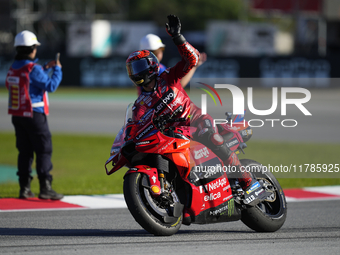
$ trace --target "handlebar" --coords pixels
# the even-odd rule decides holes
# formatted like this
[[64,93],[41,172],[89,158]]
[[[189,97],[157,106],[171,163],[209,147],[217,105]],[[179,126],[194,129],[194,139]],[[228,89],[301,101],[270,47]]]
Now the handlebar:
[[185,122],[186,120],[186,118],[178,118],[174,119],[170,119],[167,121],[168,123],[181,122]]
[[185,122],[186,120],[186,118],[176,118],[172,119],[171,116],[167,115],[161,115],[154,118],[154,121],[153,121],[157,128],[162,132],[164,131],[166,124],[170,123],[179,122]]

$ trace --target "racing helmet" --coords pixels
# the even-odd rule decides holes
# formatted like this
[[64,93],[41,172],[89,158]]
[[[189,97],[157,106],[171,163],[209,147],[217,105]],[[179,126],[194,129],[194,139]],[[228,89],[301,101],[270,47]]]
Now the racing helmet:
[[151,52],[147,50],[139,50],[131,53],[126,61],[126,66],[129,77],[135,85],[139,86],[143,86],[149,83],[158,76],[160,67],[159,62],[156,56]]

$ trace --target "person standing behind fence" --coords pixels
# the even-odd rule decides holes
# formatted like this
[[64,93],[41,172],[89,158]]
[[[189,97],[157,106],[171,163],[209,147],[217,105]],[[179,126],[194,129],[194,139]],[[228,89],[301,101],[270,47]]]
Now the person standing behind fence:
[[[33,178],[31,175],[32,171],[31,167],[34,157],[34,152],[36,155],[36,169],[39,181],[40,189],[39,198],[58,200],[64,197],[56,192],[51,188],[52,178],[50,172],[52,169],[51,157],[52,153],[52,146],[51,135],[47,120],[47,116],[49,112],[49,106],[47,92],[54,92],[58,87],[62,79],[62,74],[61,65],[59,59],[54,60],[49,62],[44,66],[39,65],[35,59],[37,51],[37,46],[41,45],[38,41],[34,33],[25,30],[16,35],[14,45],[16,49],[16,54],[15,59],[8,72],[6,79],[6,86],[9,92],[9,98],[8,113],[12,115],[12,124],[14,125],[16,138],[16,146],[18,150],[18,172],[20,189],[19,198],[31,198],[35,196],[31,190],[30,183]],[[47,73],[54,70],[50,78]]]

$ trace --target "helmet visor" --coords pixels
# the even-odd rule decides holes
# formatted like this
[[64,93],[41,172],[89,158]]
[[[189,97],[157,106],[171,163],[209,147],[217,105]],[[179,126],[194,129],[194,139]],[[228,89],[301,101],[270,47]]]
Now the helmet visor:
[[150,68],[148,61],[144,58],[143,59],[139,59],[139,60],[128,63],[126,67],[127,67],[127,71],[129,76],[133,76],[138,74]]

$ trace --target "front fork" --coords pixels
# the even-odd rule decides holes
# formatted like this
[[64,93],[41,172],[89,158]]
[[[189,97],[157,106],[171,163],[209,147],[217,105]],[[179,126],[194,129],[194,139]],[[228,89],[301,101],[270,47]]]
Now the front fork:
[[161,192],[162,193],[164,193],[167,187],[166,185],[167,185],[165,180],[165,176],[163,171],[162,170],[158,170],[158,175],[160,184]]
[[144,174],[148,176],[150,192],[152,196],[156,198],[160,196],[162,194],[163,198],[165,195],[165,197],[169,196],[168,191],[167,193],[168,187],[168,185],[166,181],[164,171],[160,170],[157,170],[157,168],[153,168],[146,165],[138,165],[129,169],[126,173],[124,177],[129,174],[138,172]]
[[173,191],[169,192],[169,189],[168,184],[165,177],[164,171],[160,170],[157,170],[157,168],[152,168],[146,165],[138,165],[129,169],[126,173],[124,177],[129,174],[138,172],[144,174],[149,177],[148,178],[148,184],[144,184],[145,187],[149,188],[151,195],[157,200],[164,206],[168,205],[174,202],[178,204],[179,200],[175,192]]
[[[156,168],[152,168],[146,165],[138,165],[131,168],[126,172],[124,177],[129,174],[138,172],[144,174],[149,177],[148,178],[149,181],[148,186],[153,197],[158,197],[162,192],[162,188],[164,191],[164,173],[162,178],[159,177],[159,173]],[[162,180],[162,185],[161,183]]]

